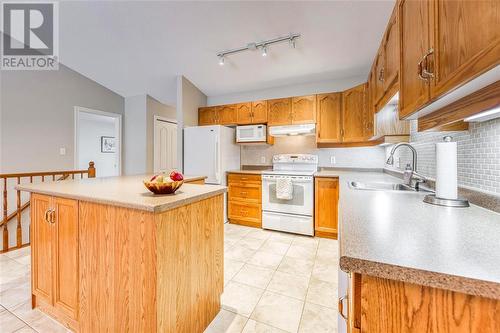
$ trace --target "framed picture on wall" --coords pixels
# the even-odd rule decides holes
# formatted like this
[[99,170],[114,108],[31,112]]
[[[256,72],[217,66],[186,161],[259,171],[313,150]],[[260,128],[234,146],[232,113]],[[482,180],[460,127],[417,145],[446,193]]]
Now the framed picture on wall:
[[116,142],[115,137],[101,136],[101,152],[104,153],[116,153]]

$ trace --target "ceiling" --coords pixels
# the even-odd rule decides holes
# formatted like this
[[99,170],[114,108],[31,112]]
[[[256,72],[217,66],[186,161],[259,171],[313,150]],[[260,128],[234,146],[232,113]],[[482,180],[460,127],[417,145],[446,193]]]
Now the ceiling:
[[[64,64],[123,96],[129,96],[147,93],[164,103],[175,104],[176,96],[176,75],[184,75],[208,96],[215,96],[287,85],[338,79],[367,74],[395,2],[391,1],[343,1],[297,2],[293,1],[267,2],[253,1],[207,2],[170,2],[118,1],[100,2],[94,1],[60,2],[60,61]],[[286,43],[271,46],[265,59],[259,52],[247,52],[227,57],[225,66],[219,66],[216,53],[223,50],[240,47],[253,42],[287,35],[291,32],[303,34],[294,50]]]

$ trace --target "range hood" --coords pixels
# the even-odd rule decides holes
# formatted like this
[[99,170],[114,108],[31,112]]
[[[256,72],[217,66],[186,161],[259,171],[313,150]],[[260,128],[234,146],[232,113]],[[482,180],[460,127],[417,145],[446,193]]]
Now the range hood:
[[302,135],[302,136],[315,135],[315,131],[316,125],[314,124],[301,124],[299,125],[293,125],[275,126],[268,127],[269,135],[275,137],[293,136]]

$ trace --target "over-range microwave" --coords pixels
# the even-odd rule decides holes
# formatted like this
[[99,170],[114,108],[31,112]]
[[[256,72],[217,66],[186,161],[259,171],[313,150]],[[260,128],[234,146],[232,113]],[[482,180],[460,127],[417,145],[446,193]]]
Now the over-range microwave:
[[261,125],[256,125],[236,126],[236,142],[242,143],[249,142],[266,142],[267,140],[266,125],[259,124]]

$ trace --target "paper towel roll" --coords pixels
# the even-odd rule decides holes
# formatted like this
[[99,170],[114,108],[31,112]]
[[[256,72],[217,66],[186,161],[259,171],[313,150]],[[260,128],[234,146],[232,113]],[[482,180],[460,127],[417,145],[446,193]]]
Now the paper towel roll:
[[449,138],[445,138],[445,142],[436,143],[436,197],[446,199],[451,199],[455,200],[458,196],[457,191],[457,142],[451,142]]

